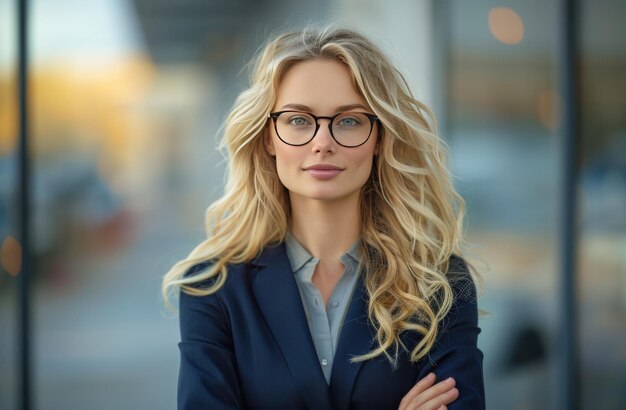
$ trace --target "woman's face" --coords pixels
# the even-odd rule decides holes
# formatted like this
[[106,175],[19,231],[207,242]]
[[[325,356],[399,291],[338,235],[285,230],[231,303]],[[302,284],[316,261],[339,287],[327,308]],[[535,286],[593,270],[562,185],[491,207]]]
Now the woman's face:
[[[266,148],[270,155],[275,156],[278,176],[284,186],[288,189],[293,200],[295,196],[324,201],[340,200],[352,196],[358,197],[361,188],[366,182],[371,172],[374,155],[378,153],[377,143],[378,137],[378,125],[374,124],[370,137],[363,145],[350,148],[339,145],[330,134],[328,119],[319,119],[320,126],[314,138],[307,144],[300,146],[287,145],[278,138],[272,120],[268,121],[266,140]],[[297,63],[288,69],[279,85],[276,102],[271,112],[290,110],[306,111],[319,116],[331,116],[340,112],[351,111],[372,113],[366,102],[353,87],[351,76],[347,67],[338,61],[327,59],[317,59]],[[337,166],[338,171],[321,171],[309,168],[321,165]]]

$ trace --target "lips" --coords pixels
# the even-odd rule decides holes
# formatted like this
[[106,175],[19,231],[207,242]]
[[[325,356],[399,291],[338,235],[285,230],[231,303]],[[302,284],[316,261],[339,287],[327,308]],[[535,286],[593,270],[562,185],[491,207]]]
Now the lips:
[[343,169],[341,168],[333,165],[327,164],[318,164],[303,168],[306,170],[318,170],[329,171],[331,170],[340,171]]
[[317,164],[304,168],[305,172],[314,178],[320,180],[328,180],[332,179],[342,172],[344,170],[341,168],[333,165],[327,164]]

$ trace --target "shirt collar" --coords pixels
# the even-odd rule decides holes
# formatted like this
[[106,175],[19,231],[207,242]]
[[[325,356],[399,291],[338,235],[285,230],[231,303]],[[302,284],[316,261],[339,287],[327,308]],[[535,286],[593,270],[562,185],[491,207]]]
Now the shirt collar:
[[[315,260],[316,264],[319,260],[308,252],[296,238],[288,231],[285,238],[286,251],[291,265],[292,271],[295,273],[311,260]],[[346,252],[340,258],[342,262],[347,263],[351,260],[358,263],[360,259],[359,244],[360,246],[360,238],[358,238]]]

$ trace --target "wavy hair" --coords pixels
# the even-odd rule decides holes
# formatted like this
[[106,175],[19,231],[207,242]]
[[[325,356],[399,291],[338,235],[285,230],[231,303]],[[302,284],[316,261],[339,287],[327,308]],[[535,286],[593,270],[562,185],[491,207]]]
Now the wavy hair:
[[[162,281],[162,295],[170,308],[169,295],[176,287],[190,295],[203,296],[217,292],[225,282],[229,265],[251,261],[267,246],[283,241],[289,228],[290,208],[288,192],[279,180],[275,163],[263,147],[263,136],[282,76],[291,65],[313,59],[335,59],[349,67],[355,89],[362,95],[381,122],[379,155],[375,159],[370,177],[361,191],[361,254],[363,259],[365,288],[368,294],[368,318],[375,328],[378,347],[367,354],[352,358],[353,362],[367,360],[383,354],[396,366],[399,345],[408,350],[399,336],[406,331],[416,332],[422,336],[411,352],[410,360],[414,362],[426,356],[435,343],[441,322],[450,309],[454,296],[449,273],[450,257],[461,254],[465,202],[455,189],[447,165],[449,148],[438,135],[435,117],[428,107],[413,97],[405,79],[374,44],[358,32],[329,25],[323,27],[308,26],[301,31],[280,34],[261,48],[254,59],[249,88],[239,95],[225,122],[221,147],[226,147],[229,167],[224,195],[208,207],[206,214],[207,238],[167,272]],[[212,260],[209,269],[192,276],[184,275],[193,265]],[[193,285],[213,277],[213,286],[201,289]]]

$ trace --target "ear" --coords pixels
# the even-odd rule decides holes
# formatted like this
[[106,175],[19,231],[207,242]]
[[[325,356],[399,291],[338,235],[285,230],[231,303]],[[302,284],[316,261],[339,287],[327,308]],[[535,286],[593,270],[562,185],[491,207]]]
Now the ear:
[[266,151],[269,155],[274,156],[276,155],[272,137],[267,127],[265,127],[263,132],[263,136],[264,146],[266,150]]

